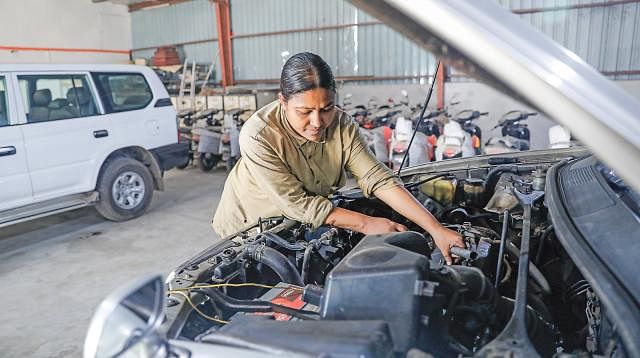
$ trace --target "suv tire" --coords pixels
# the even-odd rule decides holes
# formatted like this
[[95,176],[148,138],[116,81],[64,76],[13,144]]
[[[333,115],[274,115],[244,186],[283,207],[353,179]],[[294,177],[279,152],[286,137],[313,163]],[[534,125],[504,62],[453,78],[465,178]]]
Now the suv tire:
[[97,211],[106,219],[114,221],[123,221],[135,218],[142,215],[148,207],[152,199],[154,187],[152,175],[147,167],[142,163],[129,157],[120,157],[108,161],[104,170],[98,180],[97,190],[100,195],[100,199],[96,206]]

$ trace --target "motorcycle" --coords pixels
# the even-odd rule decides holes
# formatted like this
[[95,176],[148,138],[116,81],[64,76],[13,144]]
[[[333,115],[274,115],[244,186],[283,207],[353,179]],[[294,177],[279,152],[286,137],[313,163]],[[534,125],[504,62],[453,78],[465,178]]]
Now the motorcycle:
[[223,157],[220,151],[220,146],[222,135],[222,127],[219,118],[215,116],[223,111],[220,109],[209,109],[203,111],[198,115],[198,119],[194,126],[192,132],[198,136],[197,147],[198,159],[198,166],[203,171],[211,171]]
[[254,110],[248,109],[234,109],[225,114],[222,129],[222,139],[220,145],[220,152],[226,164],[227,171],[231,171],[233,167],[240,158],[240,150],[239,139],[240,129],[250,114]]
[[564,127],[560,125],[556,125],[548,128],[549,148],[553,149],[560,148],[568,148],[576,145],[576,141],[572,137],[570,132]]
[[484,145],[484,154],[495,154],[522,151],[530,150],[530,132],[526,124],[521,123],[529,117],[537,115],[534,111],[530,113],[525,111],[516,110],[505,113],[501,118],[498,123],[493,129],[501,128],[501,135],[490,138]]
[[186,109],[181,111],[177,114],[178,126],[179,142],[186,142],[190,143],[188,156],[186,161],[176,166],[176,168],[180,169],[184,169],[188,167],[190,163],[194,161],[194,153],[196,152],[198,137],[192,133],[192,126],[194,122],[195,118],[196,110]]
[[436,143],[435,156],[436,161],[447,159],[463,157],[469,157],[480,154],[481,141],[480,143],[481,133],[480,128],[473,123],[474,120],[489,113],[470,110],[464,110],[459,112],[447,121],[443,129],[442,134],[438,139]]
[[389,105],[383,105],[376,108],[371,117],[367,117],[361,130],[364,134],[373,149],[377,159],[381,162],[392,168],[393,166],[391,162],[391,144],[393,133],[392,128],[393,124],[391,120],[396,113]]

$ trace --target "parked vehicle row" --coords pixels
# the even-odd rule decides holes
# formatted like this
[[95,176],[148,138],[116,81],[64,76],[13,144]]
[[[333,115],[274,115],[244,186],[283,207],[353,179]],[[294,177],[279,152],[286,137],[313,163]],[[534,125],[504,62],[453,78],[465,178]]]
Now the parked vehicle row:
[[0,226],[6,225],[93,204],[105,218],[118,221],[130,219],[143,214],[151,201],[154,190],[163,190],[163,173],[184,161],[188,149],[186,144],[179,143],[175,112],[166,90],[153,70],[145,67],[124,65],[0,65],[0,213]]
[[244,123],[254,111],[250,109],[234,109],[227,111],[220,109],[206,109],[198,111],[188,109],[182,111],[178,114],[179,130],[183,139],[190,144],[189,158],[177,168],[184,169],[191,163],[197,163],[201,171],[210,171],[220,162],[224,162],[229,172],[240,157],[239,136],[240,129]]
[[[525,121],[538,113],[519,110],[512,110],[502,115],[493,129],[493,135],[483,143],[483,133],[475,121],[490,113],[469,109],[460,110],[450,113],[448,108],[427,111],[420,117],[422,106],[410,107],[406,91],[402,91],[402,100],[397,104],[390,99],[388,104],[377,106],[377,100],[369,99],[368,106],[362,105],[353,106],[351,102],[352,95],[348,94],[345,99],[344,108],[361,126],[361,133],[378,159],[392,168],[399,168],[404,158],[406,166],[412,166],[434,161],[486,154],[494,154],[529,150],[531,133]],[[564,148],[574,145],[570,133],[561,126],[555,126],[549,129],[550,148]],[[413,136],[414,144],[409,147],[409,142]]]

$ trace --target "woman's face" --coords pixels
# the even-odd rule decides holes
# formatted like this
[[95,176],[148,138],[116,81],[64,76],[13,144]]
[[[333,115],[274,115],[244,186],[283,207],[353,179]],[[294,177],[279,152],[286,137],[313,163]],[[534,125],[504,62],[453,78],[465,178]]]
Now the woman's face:
[[286,115],[287,120],[295,131],[305,139],[316,142],[321,140],[325,131],[331,124],[334,119],[335,109],[334,101],[336,96],[333,91],[322,88],[318,88],[306,91],[292,97],[287,100],[280,93],[279,98]]

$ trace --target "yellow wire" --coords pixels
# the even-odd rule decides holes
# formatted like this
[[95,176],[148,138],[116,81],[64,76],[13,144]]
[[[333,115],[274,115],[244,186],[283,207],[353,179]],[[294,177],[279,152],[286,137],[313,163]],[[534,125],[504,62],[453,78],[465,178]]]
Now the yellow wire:
[[206,314],[197,308],[195,304],[190,299],[189,295],[181,291],[168,291],[168,293],[173,294],[178,294],[182,295],[195,311],[202,316],[207,319],[213,321],[217,323],[226,324],[230,322],[223,320],[212,317]]
[[[231,283],[223,283],[221,284],[217,284],[203,285],[193,286],[185,288],[177,288],[173,290],[168,291],[169,294],[179,294],[184,297],[186,300],[196,312],[205,318],[212,321],[223,324],[230,323],[227,321],[223,320],[212,317],[199,310],[196,306],[191,300],[188,294],[182,291],[188,291],[192,289],[203,288],[235,287],[244,287],[248,286],[272,289],[278,286],[273,286],[254,283],[239,283],[235,284]],[[298,289],[302,289],[302,287],[295,285],[289,285]]]
[[[254,283],[239,283],[235,284],[231,283],[221,283],[223,284],[218,284],[202,285],[194,286],[183,288],[177,288],[173,291],[187,291],[191,289],[204,288],[209,288],[230,287],[244,287],[248,286],[272,289],[278,286],[273,286]],[[289,285],[295,288],[302,289],[302,287],[294,285]]]

